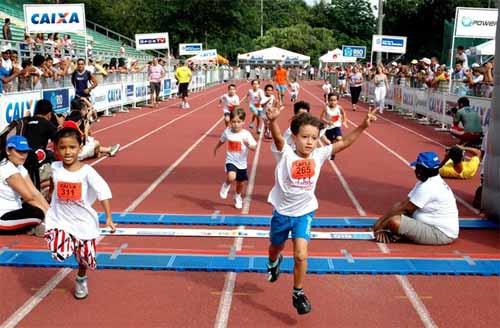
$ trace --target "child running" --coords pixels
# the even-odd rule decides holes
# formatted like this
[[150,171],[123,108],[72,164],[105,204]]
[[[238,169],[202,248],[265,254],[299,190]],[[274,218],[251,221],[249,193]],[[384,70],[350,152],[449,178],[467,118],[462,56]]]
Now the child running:
[[54,139],[56,151],[63,160],[52,163],[52,175],[51,188],[52,196],[51,205],[46,216],[46,232],[45,237],[53,258],[59,261],[63,261],[74,254],[79,266],[76,282],[74,297],[81,300],[88,296],[87,278],[86,274],[87,268],[96,269],[96,239],[99,235],[99,226],[98,215],[92,206],[97,198],[101,203],[106,216],[106,226],[113,231],[117,228],[112,220],[110,206],[111,192],[109,187],[102,177],[90,166],[82,163],[77,159],[82,147],[82,136],[74,122],[71,128],[67,126],[58,131]]
[[[310,111],[310,104],[307,102],[303,101],[299,101],[295,103],[294,104],[294,117],[295,117],[300,114],[305,113],[309,113]],[[288,127],[285,131],[283,135],[283,137],[288,145],[293,148],[295,147],[295,144],[292,136],[292,132],[290,127]]]
[[292,295],[292,303],[299,314],[305,314],[311,311],[311,304],[303,290],[303,284],[307,269],[307,252],[310,235],[311,222],[318,204],[315,194],[315,190],[321,167],[325,161],[333,155],[351,146],[376,117],[370,113],[358,127],[346,135],[344,139],[331,145],[317,148],[320,129],[324,126],[320,120],[306,113],[300,114],[294,117],[291,123],[291,129],[295,146],[295,150],[287,144],[281,133],[277,120],[282,109],[274,108],[266,110],[274,143],[271,147],[277,161],[275,172],[275,184],[268,197],[268,201],[274,208],[271,221],[268,272],[268,280],[273,283],[278,279],[280,272],[280,267],[283,257],[281,253],[290,232],[292,237],[294,256],[294,279]]
[[223,111],[225,126],[228,127],[230,119],[230,114],[234,109],[236,107],[240,105],[240,101],[239,97],[236,93],[236,85],[231,83],[228,87],[228,92],[222,96],[221,97],[219,103],[219,108],[222,103],[223,107]]
[[[265,94],[261,101],[261,105],[262,105],[264,110],[266,110],[271,108],[277,106],[278,102],[273,92],[274,88],[272,84],[267,84],[264,89]],[[266,114],[265,112],[262,112],[262,118],[264,122],[265,129],[264,136],[265,139],[272,139],[271,134],[269,127],[269,123],[267,119]]]
[[342,140],[342,133],[341,128],[343,124],[345,128],[348,128],[347,119],[346,113],[342,107],[338,103],[338,96],[334,93],[330,93],[328,96],[328,103],[321,113],[320,117],[321,121],[325,124],[325,133],[322,140],[326,145]]
[[322,90],[323,90],[325,105],[328,101],[328,95],[333,92],[333,88],[330,82],[330,81],[325,79],[325,81],[323,85],[322,86]]
[[297,101],[300,88],[300,86],[295,77],[290,85],[290,89],[291,101],[293,103]]
[[234,198],[235,208],[240,209],[243,207],[243,201],[242,194],[245,182],[248,180],[247,169],[247,164],[248,150],[256,150],[257,143],[250,132],[243,128],[246,115],[245,111],[241,108],[235,108],[230,114],[230,128],[225,129],[221,137],[214,150],[214,157],[219,147],[220,147],[227,141],[227,148],[225,164],[225,169],[227,174],[226,181],[222,184],[219,195],[222,199],[226,199],[232,183],[236,180],[236,192]]
[[256,121],[257,133],[261,134],[260,118],[263,114],[263,110],[261,105],[261,101],[264,97],[264,91],[260,88],[260,84],[259,80],[252,80],[251,84],[252,88],[248,91],[247,95],[246,100],[249,104],[249,109],[252,114],[252,118],[249,127],[251,129],[254,127],[253,122]]

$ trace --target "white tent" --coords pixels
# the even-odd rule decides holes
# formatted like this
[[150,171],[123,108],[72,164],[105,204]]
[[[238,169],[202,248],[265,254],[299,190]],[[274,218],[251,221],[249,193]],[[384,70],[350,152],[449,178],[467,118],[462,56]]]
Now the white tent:
[[342,56],[342,50],[338,49],[336,49],[328,52],[319,58],[320,65],[323,63],[355,63],[357,58],[353,57],[346,57]]
[[494,56],[495,54],[495,38],[484,43],[478,45],[474,47],[470,48],[470,53],[471,55],[484,56]]
[[286,65],[298,65],[309,64],[310,60],[310,57],[297,53],[280,48],[276,47],[269,48],[238,55],[238,63],[261,64],[274,64],[278,62],[282,62]]

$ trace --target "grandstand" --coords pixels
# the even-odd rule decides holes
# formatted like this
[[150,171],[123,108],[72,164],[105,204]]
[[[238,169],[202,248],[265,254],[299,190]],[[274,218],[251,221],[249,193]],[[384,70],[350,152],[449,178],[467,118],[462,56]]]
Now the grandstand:
[[[126,37],[93,23],[86,21],[95,28],[93,29],[87,27],[87,40],[93,40],[93,52],[95,57],[106,59],[113,57],[117,57],[123,40],[127,45],[124,46],[128,58],[136,58],[142,61],[148,61],[153,57],[145,52],[137,50],[129,45],[134,41]],[[0,1],[0,19],[3,25],[4,19],[8,17],[11,19],[11,25],[12,37],[14,42],[22,42],[24,39],[24,33],[25,27],[24,20],[23,1],[17,1],[7,0],[5,1]],[[84,53],[85,43],[85,33],[63,33],[70,35],[75,49],[80,50],[76,53]],[[106,35],[95,30],[103,31]],[[64,36],[60,34],[61,39]],[[110,37],[115,36],[117,39]]]

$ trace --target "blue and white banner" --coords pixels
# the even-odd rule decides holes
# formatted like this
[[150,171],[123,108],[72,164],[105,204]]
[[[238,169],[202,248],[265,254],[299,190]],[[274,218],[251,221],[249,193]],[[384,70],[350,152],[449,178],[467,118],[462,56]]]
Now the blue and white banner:
[[203,57],[216,57],[217,55],[217,50],[215,49],[211,49],[209,50],[200,51],[198,55],[198,56]]
[[162,92],[163,92],[162,95],[165,96],[170,96],[172,89],[172,80],[168,78],[164,80],[163,79]]
[[378,52],[397,53],[402,54],[406,53],[407,37],[401,36],[374,35],[373,34],[372,41],[372,52]]
[[31,92],[22,92],[16,93],[4,94],[0,96],[0,131],[11,122],[25,116],[32,116],[37,101],[41,99],[41,91],[33,91]]
[[63,33],[85,31],[86,27],[85,18],[85,9],[84,4],[24,4],[24,11],[25,29],[27,33],[51,33],[58,32]]
[[196,55],[198,54],[203,50],[202,43],[180,43],[179,46],[179,54],[180,56],[185,55]]
[[67,113],[70,109],[69,92],[69,88],[63,88],[61,89],[55,89],[43,90],[42,98],[48,100],[52,103],[53,109],[57,114]]
[[494,8],[478,8],[456,7],[456,20],[455,24],[456,28],[454,36],[456,37],[473,38],[478,38],[495,39],[496,33],[496,28],[498,17],[498,9]]
[[91,92],[91,97],[94,108],[98,111],[103,110],[114,107],[119,107],[123,104],[125,97],[123,96],[122,83],[114,83],[112,84],[99,85]]
[[362,59],[366,58],[366,48],[367,47],[363,46],[362,46],[342,45],[342,55],[343,57],[347,57],[362,58]]
[[160,33],[138,34],[135,35],[136,49],[140,50],[163,49],[169,49],[169,34],[165,32],[166,33]]

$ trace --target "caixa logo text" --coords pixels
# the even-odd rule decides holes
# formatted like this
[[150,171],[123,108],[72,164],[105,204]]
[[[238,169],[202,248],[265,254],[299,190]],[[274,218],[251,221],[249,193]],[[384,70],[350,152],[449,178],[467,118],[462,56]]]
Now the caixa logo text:
[[36,13],[31,16],[31,22],[34,24],[64,24],[79,23],[80,19],[77,12],[71,13],[67,12],[65,13]]
[[112,89],[110,90],[109,90],[107,95],[108,101],[109,102],[113,102],[122,100],[121,99],[121,93],[122,93],[121,89]]
[[7,122],[9,123],[13,121],[21,118],[25,116],[25,113],[31,112],[31,109],[34,108],[35,101],[32,98],[32,100],[13,102],[8,103],[5,108],[5,117]]

